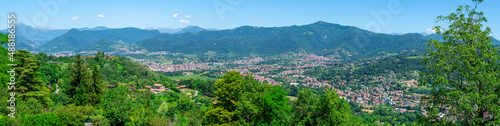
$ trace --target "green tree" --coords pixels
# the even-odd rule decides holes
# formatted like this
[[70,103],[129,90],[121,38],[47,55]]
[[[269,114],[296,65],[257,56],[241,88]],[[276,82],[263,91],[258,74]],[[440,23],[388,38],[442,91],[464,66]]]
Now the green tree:
[[69,105],[71,106],[63,106],[58,108],[54,111],[61,121],[60,122],[61,125],[66,126],[79,126],[83,124],[88,118],[89,120],[90,115],[94,112],[94,108],[91,106],[75,106]]
[[317,105],[316,109],[313,114],[315,125],[360,125],[360,121],[355,118],[355,117],[351,115],[350,107],[347,102],[343,99],[339,98],[339,96],[336,92],[332,91],[328,91],[324,94],[320,96]]
[[90,96],[88,87],[90,86],[91,77],[90,76],[90,72],[88,67],[84,60],[82,59],[80,54],[78,54],[75,59],[74,63],[70,68],[70,72],[69,76],[70,78],[69,83],[65,86],[65,90],[62,91],[69,97],[69,102],[78,106],[85,105],[89,103],[90,103]]
[[93,69],[92,70],[92,74],[91,78],[92,80],[91,85],[87,88],[89,88],[90,96],[90,103],[93,105],[98,105],[102,100],[102,96],[103,96],[105,92],[104,85],[101,72],[100,73],[100,68],[98,65],[94,65]]
[[22,100],[27,100],[30,98],[35,98],[39,101],[46,107],[54,103],[52,101],[50,98],[50,91],[47,87],[47,86],[42,79],[39,65],[38,65],[40,61],[35,59],[33,55],[32,56],[29,52],[22,50],[18,51],[20,57],[18,57],[23,59],[23,63],[18,68],[21,72],[19,76],[19,82],[18,82],[16,87],[19,93]]
[[208,122],[208,124],[226,124],[232,121],[231,120],[230,112],[229,112],[223,108],[219,107],[215,107],[217,108],[212,108],[206,112],[205,112],[204,116],[203,116],[206,122]]
[[54,126],[61,125],[61,121],[59,117],[55,114],[52,112],[48,112],[50,113],[46,113],[35,115],[26,115],[24,118],[24,122],[26,122],[22,125],[31,126]]
[[472,0],[476,5],[472,7],[468,5],[458,7],[457,11],[447,16],[438,16],[436,22],[442,21],[450,23],[449,29],[443,32],[440,26],[435,26],[436,33],[440,34],[444,36],[444,41],[429,40],[427,54],[430,56],[424,58],[423,63],[426,65],[427,71],[422,73],[421,78],[421,85],[430,86],[433,90],[427,98],[423,98],[422,101],[426,107],[428,117],[419,121],[422,123],[436,123],[450,125],[483,125],[490,124],[499,125],[500,108],[499,103],[500,94],[499,81],[499,60],[498,49],[492,45],[492,39],[489,35],[491,31],[490,27],[483,28],[482,22],[486,22],[483,12],[478,12],[476,9],[483,0]]
[[129,93],[128,89],[124,86],[120,86],[116,88],[109,91],[105,93],[104,100],[102,103],[103,111],[104,109],[103,115],[108,119],[109,119],[113,126],[122,125],[130,121],[129,115],[131,114],[130,110],[132,109],[132,103],[129,97]]
[[234,71],[229,71],[231,72],[227,72],[225,76],[224,76],[215,83],[215,88],[216,90],[215,95],[219,97],[217,98],[218,102],[219,103],[215,104],[217,107],[221,107],[229,111],[233,111],[237,108],[235,108],[235,103],[239,101],[240,101],[241,95],[243,94],[243,90],[242,85],[245,83],[241,76],[238,72]]

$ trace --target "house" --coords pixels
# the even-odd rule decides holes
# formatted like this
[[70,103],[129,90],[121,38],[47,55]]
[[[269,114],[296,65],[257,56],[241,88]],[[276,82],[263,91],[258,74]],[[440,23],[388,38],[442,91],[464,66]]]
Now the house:
[[187,87],[186,85],[179,85],[175,87],[182,91],[184,91],[188,88]]
[[145,90],[146,89],[151,92],[154,93],[154,88],[151,87],[153,86],[145,86]]
[[165,90],[165,86],[162,84],[154,84],[153,86],[155,91],[158,92],[166,91]]
[[184,76],[188,75],[192,75],[194,73],[190,72],[182,72],[182,75],[186,75]]

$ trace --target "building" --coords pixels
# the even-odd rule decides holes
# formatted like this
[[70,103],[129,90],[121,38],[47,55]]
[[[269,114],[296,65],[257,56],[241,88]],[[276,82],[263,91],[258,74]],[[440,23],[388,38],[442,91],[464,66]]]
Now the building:
[[182,91],[185,91],[187,88],[187,86],[183,85],[179,85],[175,87]]
[[188,75],[192,75],[194,73],[190,72],[182,72],[182,75],[186,75],[184,76]]
[[162,84],[154,84],[153,87],[155,92],[162,92],[166,90],[165,86]]

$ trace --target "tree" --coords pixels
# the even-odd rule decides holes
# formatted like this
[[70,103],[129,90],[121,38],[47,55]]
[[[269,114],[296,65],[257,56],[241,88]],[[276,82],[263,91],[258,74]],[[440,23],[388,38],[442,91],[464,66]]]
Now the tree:
[[316,106],[315,105],[318,99],[316,95],[312,93],[310,89],[306,89],[308,90],[299,91],[299,94],[296,102],[293,109],[292,108],[293,113],[293,117],[292,122],[295,124],[309,125],[313,125],[312,122],[312,117],[311,115],[314,111]]
[[82,59],[80,54],[78,54],[75,59],[74,64],[70,67],[70,71],[69,78],[70,76],[69,84],[65,85],[65,90],[62,91],[68,96],[70,100],[68,100],[69,102],[78,106],[83,105],[90,103],[90,97],[88,93],[86,92],[89,92],[88,88],[90,84],[91,79],[90,74],[90,72],[87,65],[83,59]]
[[19,82],[17,87],[16,87],[20,94],[21,99],[26,100],[26,101],[30,98],[35,98],[39,101],[46,107],[52,104],[53,103],[51,99],[50,98],[50,90],[48,89],[41,76],[40,68],[38,64],[40,61],[35,59],[29,52],[22,50],[17,53],[20,53],[23,57],[18,57],[23,59],[23,63],[20,68],[21,72],[19,76]]
[[328,91],[324,94],[320,96],[317,105],[316,109],[313,114],[315,125],[360,125],[360,121],[358,121],[355,117],[351,115],[350,107],[347,102],[343,99],[339,98],[337,93],[333,91]]
[[215,83],[215,86],[216,90],[215,95],[219,97],[217,98],[218,102],[219,103],[215,104],[218,107],[220,107],[225,109],[229,111],[233,111],[237,108],[235,108],[235,103],[239,101],[243,92],[242,85],[245,83],[241,76],[238,72],[234,71],[229,71],[231,72],[227,72],[225,76],[224,76]]
[[123,125],[126,123],[130,121],[129,115],[131,114],[130,110],[132,109],[131,104],[132,106],[132,103],[128,96],[129,92],[127,88],[124,86],[120,86],[116,88],[109,91],[105,93],[104,100],[102,104],[103,110],[104,110],[103,114],[114,126],[119,125]]
[[77,126],[81,125],[88,119],[90,115],[94,113],[94,108],[91,106],[75,106],[69,105],[71,106],[64,106],[57,108],[54,112],[59,118],[61,120],[60,123],[61,125],[66,126]]
[[442,21],[450,23],[449,29],[443,32],[440,26],[434,27],[435,32],[444,36],[444,41],[430,40],[428,44],[427,54],[430,56],[424,58],[423,62],[426,66],[427,71],[422,73],[420,83],[424,86],[430,86],[432,90],[428,97],[422,99],[422,103],[426,106],[428,117],[418,121],[421,123],[438,123],[442,125],[450,124],[457,125],[482,125],[491,124],[498,125],[500,113],[499,99],[500,93],[499,82],[499,58],[498,49],[491,45],[492,39],[489,35],[491,31],[490,27],[483,28],[482,22],[487,21],[482,12],[475,11],[476,9],[483,0],[473,0],[476,6],[472,7],[468,5],[458,7],[457,11],[447,16],[438,16],[436,22]]
[[210,124],[226,124],[232,121],[231,120],[230,112],[229,112],[223,108],[219,107],[215,107],[217,108],[212,108],[206,112],[205,113],[203,117],[205,118],[205,122],[206,121]]
[[52,112],[48,112],[50,113],[46,113],[35,115],[26,115],[24,118],[24,122],[26,122],[22,125],[30,125],[34,126],[49,125],[53,126],[57,125],[61,125],[61,121],[57,115]]
[[91,77],[92,81],[90,87],[89,86],[90,92],[90,102],[92,105],[96,105],[100,103],[102,100],[102,96],[103,96],[105,92],[104,88],[105,88],[103,83],[102,76],[102,75],[100,71],[100,67],[98,65],[94,65],[93,69],[92,70],[92,75]]

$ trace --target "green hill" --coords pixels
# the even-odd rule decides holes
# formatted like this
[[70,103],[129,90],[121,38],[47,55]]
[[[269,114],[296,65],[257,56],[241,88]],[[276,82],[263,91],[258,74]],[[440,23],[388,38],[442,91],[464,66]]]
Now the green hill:
[[127,44],[131,44],[143,39],[150,38],[160,33],[156,30],[144,30],[136,28],[121,28],[123,29],[118,29],[96,30],[86,30],[80,31],[76,29],[72,29],[60,36],[52,40],[41,46],[40,46],[39,50],[46,52],[72,51],[74,51],[82,47],[90,46],[92,44],[102,39],[106,39],[112,41],[122,41]]
[[109,52],[119,50],[119,49],[124,47],[126,45],[113,41],[111,41],[106,39],[102,39],[88,46],[80,48],[81,49],[75,50],[76,52],[85,51],[96,51]]

